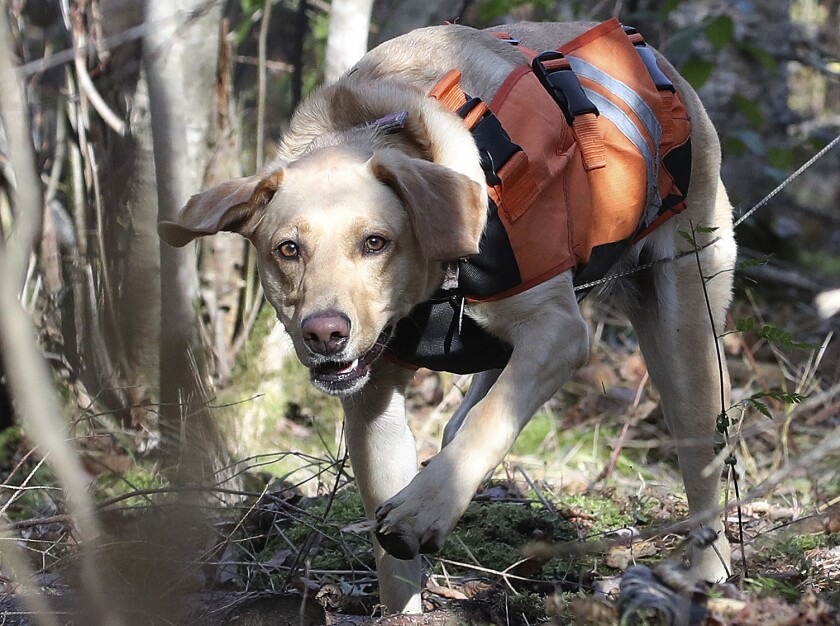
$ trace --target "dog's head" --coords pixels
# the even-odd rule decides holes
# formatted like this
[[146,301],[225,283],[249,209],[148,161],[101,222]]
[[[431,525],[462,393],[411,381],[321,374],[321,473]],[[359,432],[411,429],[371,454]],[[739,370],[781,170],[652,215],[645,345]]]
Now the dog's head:
[[261,281],[268,299],[293,340],[298,357],[310,369],[314,386],[333,395],[350,395],[367,383],[371,363],[380,355],[393,325],[438,288],[442,277],[441,263],[476,253],[485,221],[486,197],[482,186],[461,173],[388,147],[369,153],[349,147],[319,148],[287,166],[265,174],[231,180],[192,197],[174,221],[159,224],[161,239],[174,246],[183,246],[195,238],[223,230],[234,231],[248,238],[256,249]]

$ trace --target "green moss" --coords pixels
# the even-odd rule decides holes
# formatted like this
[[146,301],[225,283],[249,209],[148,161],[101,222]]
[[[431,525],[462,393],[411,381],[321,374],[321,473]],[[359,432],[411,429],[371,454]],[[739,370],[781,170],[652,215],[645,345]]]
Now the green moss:
[[21,446],[23,445],[23,437],[21,428],[16,424],[0,431],[0,467],[5,474],[12,470],[20,459]]
[[[168,483],[159,473],[152,468],[139,465],[122,472],[108,472],[98,475],[94,495],[97,502],[108,500],[129,493],[152,490],[165,487]],[[126,507],[149,505],[152,501],[150,495],[138,495],[120,501],[119,506]]]
[[[321,497],[312,500],[303,507],[306,515],[294,521],[285,532],[287,538],[294,546],[314,545],[309,554],[310,568],[326,570],[345,570],[360,566],[374,568],[372,544],[368,536],[341,532],[342,528],[366,518],[359,494],[354,488],[347,488],[337,492],[330,506],[329,497]],[[271,554],[273,550],[267,549],[264,553]]]
[[[564,520],[537,506],[511,502],[472,502],[446,543],[440,557],[453,561],[497,571],[504,571],[522,558],[522,551],[525,546],[536,541],[561,541],[573,538],[571,526]],[[447,564],[447,569],[451,571],[452,566]]]
[[505,623],[518,624],[533,624],[546,621],[545,602],[545,596],[537,593],[512,594],[498,594],[499,605],[496,609],[496,613],[507,618]]
[[634,513],[619,505],[610,495],[602,493],[590,493],[565,495],[559,500],[561,506],[578,510],[587,515],[592,521],[591,527],[587,530],[589,534],[593,535],[615,530],[634,524]]
[[790,546],[797,551],[801,553],[818,548],[822,548],[826,547],[826,536],[823,532],[818,534],[794,535],[791,539]]

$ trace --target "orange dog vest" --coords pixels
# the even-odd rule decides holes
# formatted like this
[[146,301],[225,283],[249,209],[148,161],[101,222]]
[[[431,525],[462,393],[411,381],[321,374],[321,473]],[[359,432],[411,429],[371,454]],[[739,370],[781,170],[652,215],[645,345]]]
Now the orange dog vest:
[[[462,314],[463,300],[482,301],[505,298],[573,268],[576,286],[603,277],[626,249],[683,208],[691,173],[690,122],[682,101],[640,36],[613,19],[592,29],[556,50],[541,53],[519,46],[524,61],[506,79],[489,105],[466,95],[460,86],[461,71],[452,69],[429,94],[462,117],[474,136],[486,172],[489,198],[488,222],[477,254],[457,262],[457,286],[443,289],[432,301],[419,305],[398,324],[388,346],[391,355],[403,363],[458,373],[476,372],[505,366],[511,349]],[[505,32],[493,34],[516,44]]]
[[[652,52],[637,33],[625,31],[615,18],[594,28],[556,50],[538,55],[534,50],[518,47],[530,64],[520,65],[508,76],[489,106],[467,97],[459,85],[461,72],[453,69],[429,94],[454,111],[461,110],[466,125],[473,130],[481,150],[481,139],[478,130],[489,114],[495,117],[516,149],[503,163],[493,163],[495,179],[488,182],[488,193],[495,205],[518,268],[519,282],[494,293],[465,293],[472,300],[500,299],[524,290],[570,268],[576,268],[579,279],[605,273],[629,243],[637,241],[684,207],[690,170],[690,121],[678,93],[657,66]],[[502,38],[510,37],[503,33],[493,33]]]

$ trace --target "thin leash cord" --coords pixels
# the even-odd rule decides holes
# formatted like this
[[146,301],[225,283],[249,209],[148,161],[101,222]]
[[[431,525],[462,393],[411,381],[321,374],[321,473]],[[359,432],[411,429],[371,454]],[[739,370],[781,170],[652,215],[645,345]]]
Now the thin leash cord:
[[780,192],[815,163],[840,142],[840,135],[838,135],[822,149],[793,173],[753,207],[734,222],[733,228],[736,228],[757,210],[765,205],[776,195]]
[[[675,261],[700,251],[720,241],[720,237],[716,237],[703,245],[671,257],[667,257],[632,267],[624,271],[615,273],[600,279],[579,285],[574,288],[575,292],[588,290],[600,285],[638,273],[664,263]],[[745,213],[732,224],[735,229],[756,211],[766,205],[772,199],[840,142],[840,134],[830,142]]]

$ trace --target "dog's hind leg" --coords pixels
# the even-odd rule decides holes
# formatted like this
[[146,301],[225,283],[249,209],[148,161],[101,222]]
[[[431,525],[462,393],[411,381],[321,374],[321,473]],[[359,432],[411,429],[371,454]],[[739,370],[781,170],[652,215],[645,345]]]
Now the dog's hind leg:
[[[728,576],[730,559],[729,546],[723,532],[720,516],[713,513],[720,508],[720,467],[714,467],[714,444],[717,416],[729,406],[729,381],[724,359],[718,360],[719,336],[723,329],[731,295],[732,275],[736,252],[725,193],[720,186],[717,198],[718,229],[715,233],[698,235],[698,245],[715,238],[720,240],[699,252],[702,276],[693,253],[638,275],[635,279],[639,301],[628,306],[628,314],[636,330],[651,378],[661,397],[665,419],[676,444],[691,517],[705,517],[704,523],[719,532],[715,550],[709,548],[690,555],[693,570],[698,576],[710,581],[720,581]],[[687,221],[669,226],[672,230],[662,235],[675,236],[678,227],[688,231],[690,226]],[[710,319],[706,302],[707,295],[712,315]]]
[[[375,511],[382,503],[405,487],[415,476],[418,468],[415,441],[406,420],[404,388],[413,372],[387,363],[377,363],[372,378],[359,393],[344,400],[346,430],[345,435],[352,466],[368,518],[373,520]],[[407,560],[398,559],[385,553],[374,537],[374,544],[381,602],[393,613],[422,613],[421,584],[422,569],[419,555]]]
[[442,445],[445,446],[452,440],[462,424],[471,408],[486,396],[487,393],[496,381],[501,373],[502,369],[497,369],[477,373],[473,376],[468,389],[461,404],[457,408],[444,429]]

